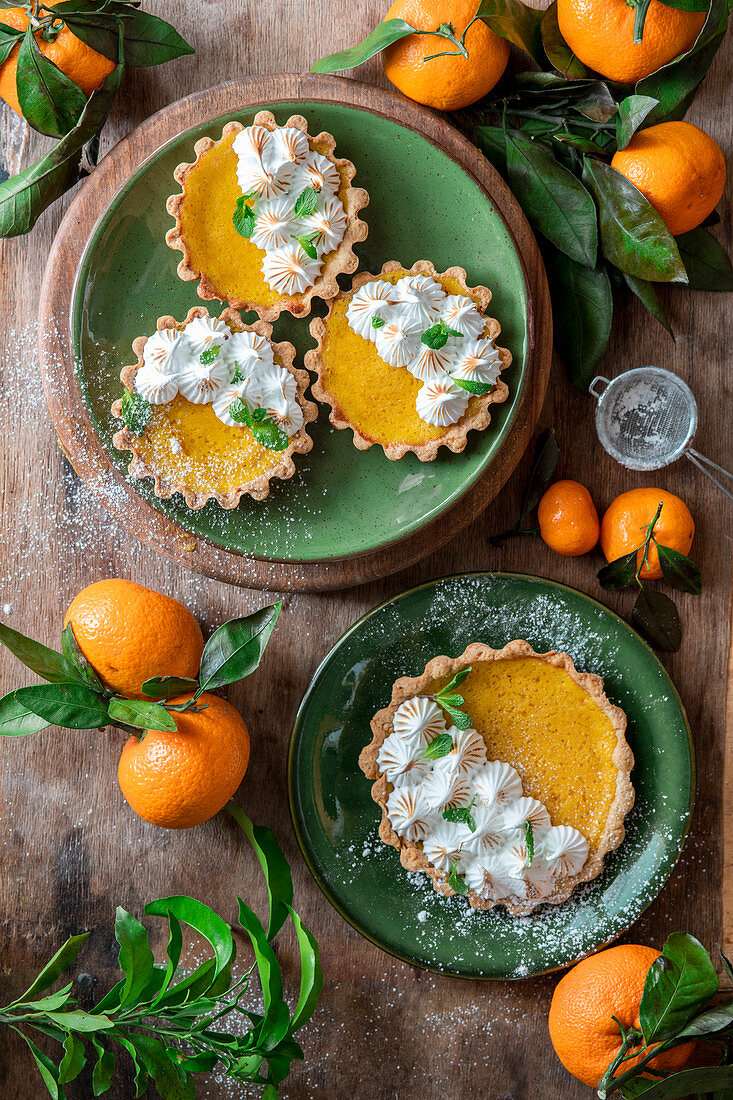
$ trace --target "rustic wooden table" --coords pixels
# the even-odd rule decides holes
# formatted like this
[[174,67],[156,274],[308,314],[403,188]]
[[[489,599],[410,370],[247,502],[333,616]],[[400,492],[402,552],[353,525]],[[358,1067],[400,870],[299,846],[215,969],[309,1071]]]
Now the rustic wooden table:
[[[409,585],[450,572],[479,568],[524,570],[569,583],[598,597],[599,553],[578,560],[558,558],[536,539],[513,541],[502,551],[490,548],[486,536],[506,528],[514,518],[529,462],[528,455],[496,502],[453,544],[388,580],[333,595],[288,596],[283,618],[258,675],[230,695],[247,716],[253,735],[253,760],[238,799],[254,819],[274,828],[294,869],[297,907],[320,941],[326,982],[320,1008],[301,1036],[306,1055],[282,1093],[293,1100],[316,1096],[431,1100],[447,1094],[521,1100],[540,1095],[576,1100],[591,1094],[567,1075],[552,1053],[545,1023],[555,977],[490,985],[435,977],[397,962],[361,938],[331,909],[310,877],[296,846],[286,803],[285,758],[291,720],[315,667],[339,634],[367,609]],[[0,1002],[7,1003],[67,935],[85,928],[97,930],[80,963],[102,991],[114,974],[113,914],[117,903],[139,915],[148,899],[178,893],[196,895],[233,920],[236,893],[262,902],[259,869],[232,825],[221,816],[188,834],[163,833],[135,817],[123,801],[115,778],[121,735],[56,731],[0,744],[2,871],[0,878]],[[270,601],[265,595],[209,581],[155,557],[111,520],[66,464],[47,415],[38,379],[35,324],[41,273],[64,206],[60,202],[26,239],[0,242],[4,365],[0,417],[6,442],[0,458],[0,606],[3,620],[56,646],[66,605],[81,587],[104,576],[129,577],[183,599],[207,628]],[[695,554],[705,577],[702,597],[679,597],[686,634],[681,652],[666,661],[688,709],[697,752],[698,799],[691,837],[670,882],[626,938],[658,945],[676,928],[694,933],[714,953],[723,940],[722,871],[725,684],[729,641],[731,510],[710,484],[685,462],[654,478],[687,499],[697,522]],[[196,56],[130,75],[105,134],[105,148],[154,111],[180,97],[232,76],[307,69],[315,58],[361,36],[384,14],[376,0],[345,9],[338,0],[205,3],[181,0],[175,5],[175,23],[196,47]],[[610,374],[647,362],[668,366],[690,381],[700,404],[699,448],[724,465],[730,453],[729,297],[673,290],[661,296],[678,335],[676,344],[633,302],[619,303],[613,338],[603,369]],[[572,390],[556,362],[540,426],[555,425],[563,451],[558,474],[584,480],[601,508],[623,490],[647,480],[619,468],[600,448],[593,433],[592,400]],[[689,117],[712,132],[733,164],[733,120],[729,109],[733,39],[728,38]],[[0,1043],[0,1096],[5,1100],[33,1100],[46,1094],[23,1046],[6,1033]],[[2,160],[11,173],[34,158],[43,144],[5,109],[0,117]],[[2,691],[28,681],[13,658],[1,657]],[[240,1092],[212,1078],[199,1086],[199,1096],[221,1100]],[[731,246],[730,184],[716,235]],[[296,974],[294,944],[287,938],[278,946],[285,973]],[[75,1100],[91,1096],[91,1080],[82,1076],[67,1092]],[[614,609],[629,614],[631,595],[604,597]],[[108,1095],[119,1100],[132,1094],[123,1077]],[[383,83],[378,62],[358,75]]]

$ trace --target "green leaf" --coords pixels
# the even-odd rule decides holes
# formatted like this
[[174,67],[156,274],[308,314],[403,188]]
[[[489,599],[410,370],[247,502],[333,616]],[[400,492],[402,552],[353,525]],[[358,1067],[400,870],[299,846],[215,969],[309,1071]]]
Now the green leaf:
[[65,1030],[86,1033],[92,1033],[113,1028],[115,1025],[114,1021],[103,1015],[91,1014],[87,1013],[82,1010],[58,1011],[45,1012],[46,1018]]
[[659,101],[651,96],[639,95],[630,95],[619,102],[616,123],[616,139],[617,147],[620,151],[625,148],[633,136],[653,109],[657,106]]
[[56,1100],[63,1099],[63,1094],[59,1087],[59,1071],[55,1065],[48,1056],[44,1054],[32,1040],[17,1028],[12,1028],[24,1040],[30,1050],[42,1078],[50,1095]]
[[102,682],[92,666],[81,651],[75,636],[72,624],[69,621],[62,634],[62,647],[64,656],[71,670],[76,673],[78,678],[92,688],[100,692],[105,692],[106,690]]
[[448,714],[456,727],[460,730],[465,730],[471,727],[472,721],[469,715],[463,711],[455,708],[451,705],[439,700],[441,706]]
[[650,281],[687,283],[687,276],[675,241],[662,219],[644,196],[626,177],[606,163],[595,158],[584,157],[583,179],[596,198],[600,215],[601,244],[603,253],[615,266],[631,275]]
[[152,1035],[144,1035],[137,1033],[129,1033],[129,1039],[135,1049],[138,1059],[152,1079],[163,1100],[195,1100],[195,1081],[189,1074],[182,1075],[172,1062],[168,1049],[163,1042]]
[[115,938],[120,946],[118,961],[119,968],[125,975],[125,981],[119,1001],[121,1007],[134,1004],[153,976],[154,958],[148,942],[148,935],[143,925],[123,908],[118,906],[116,911],[115,926]]
[[448,733],[437,735],[427,746],[423,755],[424,759],[429,760],[433,760],[443,758],[449,754],[453,746],[453,737]]
[[521,136],[515,131],[506,131],[507,171],[511,188],[532,225],[562,252],[581,265],[593,268],[596,263],[598,241],[597,236],[597,213],[593,199],[581,182],[569,171],[561,165],[546,147]]
[[70,30],[87,45],[112,60],[117,60],[120,29],[119,20],[112,14],[104,14],[102,10],[103,5],[93,0],[63,0],[49,9],[66,22]]
[[661,304],[652,283],[642,280],[623,272],[623,277],[627,285],[639,299],[648,311],[674,339],[674,332]]
[[324,57],[314,64],[310,71],[316,73],[327,73],[341,71],[357,67],[395,42],[417,31],[412,25],[401,19],[391,19],[381,23],[361,42],[355,46]]
[[[30,1002],[30,1006],[34,1013],[39,1013],[57,1010],[66,1006],[72,998],[71,993],[73,986],[73,982],[71,982],[56,992]],[[13,1003],[17,1005],[18,1001]]]
[[0,643],[10,650],[16,658],[38,675],[49,682],[58,683],[81,678],[67,659],[60,653],[26,636],[4,624],[0,623]]
[[0,699],[0,736],[23,736],[38,732],[48,727],[48,723],[18,701],[13,692]]
[[456,862],[452,867],[448,879],[448,886],[457,894],[462,896],[468,894],[468,888],[463,878],[458,872],[458,865]]
[[683,933],[674,933],[668,937],[662,953],[650,967],[645,983],[639,1011],[640,1024],[646,1042],[661,1041],[674,1037],[680,1029],[686,1026],[717,992],[719,983],[716,971],[705,948],[693,936]]
[[733,1084],[733,1066],[716,1066],[687,1069],[673,1073],[670,1077],[654,1083],[641,1094],[645,1100],[682,1100],[692,1094],[697,1095],[715,1089],[731,1088]]
[[477,827],[475,820],[471,812],[471,806],[465,807],[449,807],[442,812],[442,818],[448,822],[467,825],[471,832],[475,832]]
[[563,38],[559,28],[557,13],[557,0],[553,0],[552,4],[546,10],[541,22],[541,38],[545,53],[551,65],[567,79],[574,79],[586,77],[589,72],[572,51]]
[[43,134],[58,138],[62,137],[75,127],[86,105],[86,97],[79,86],[41,53],[30,24],[19,49],[17,64],[17,87],[18,99],[22,113],[29,125]]
[[121,414],[125,427],[136,436],[141,436],[152,418],[153,412],[151,404],[140,394],[129,390],[125,390],[121,400]]
[[275,451],[282,451],[286,449],[289,443],[289,436],[279,428],[273,420],[268,418],[254,423],[251,428],[253,436],[258,443],[262,446]]
[[533,8],[519,0],[481,0],[476,14],[496,33],[526,53],[542,67],[544,61],[540,28],[542,20],[543,12]]
[[260,1026],[258,1038],[258,1047],[262,1050],[271,1050],[287,1034],[290,1023],[289,1010],[283,1000],[282,977],[277,959],[258,918],[242,899],[238,897],[239,913],[239,921],[249,936],[254,952],[262,990],[264,1006],[264,1017]]
[[235,229],[238,234],[245,238],[249,238],[254,230],[255,222],[255,216],[252,207],[247,204],[245,196],[240,196],[236,201],[236,205],[232,220]]
[[225,809],[241,827],[253,848],[262,868],[267,887],[270,907],[269,922],[267,933],[268,940],[272,940],[285,922],[293,902],[293,884],[289,866],[272,831],[266,827],[254,825],[239,807],[230,802]]
[[203,903],[190,897],[178,895],[156,900],[148,904],[145,908],[146,915],[173,916],[191,927],[209,942],[214,952],[216,963],[211,983],[212,987],[222,973],[229,974],[237,951],[230,926],[217,914]]
[[681,644],[681,626],[677,608],[671,599],[659,591],[643,588],[639,593],[632,612],[632,623],[642,636],[654,647],[667,652],[676,652]]
[[319,950],[315,937],[303,924],[299,916],[288,904],[287,909],[291,917],[299,944],[301,972],[300,990],[298,1000],[289,1029],[290,1034],[294,1033],[310,1019],[318,1002],[323,986],[323,975],[320,963]]
[[12,694],[20,705],[36,714],[49,725],[55,725],[71,729],[98,729],[107,725],[109,720],[105,703],[96,692],[85,685],[78,682],[33,685],[18,689]]
[[733,266],[725,248],[706,230],[701,226],[676,238],[677,243],[688,277],[688,285],[691,289],[721,292],[726,291],[733,291]]
[[134,1073],[135,1097],[138,1098],[142,1096],[148,1084],[148,1074],[143,1063],[139,1058],[135,1047],[131,1041],[122,1035],[116,1034],[111,1037],[126,1050],[130,1057],[133,1063]]
[[304,253],[312,259],[317,259],[317,250],[313,242],[318,237],[319,233],[315,232],[310,234],[302,236],[298,236],[295,238]]
[[438,692],[436,694],[436,698],[439,696],[444,696],[451,693],[456,688],[461,686],[466,680],[472,669],[471,665],[458,671],[447,685]]
[[549,485],[555,472],[559,459],[560,452],[554,428],[550,428],[540,432],[536,440],[534,457],[528,480],[523,494],[520,511],[520,527],[524,526],[536,509],[542,496]]
[[294,217],[299,218],[308,217],[314,213],[317,207],[318,195],[314,187],[306,187],[299,195],[296,201],[294,209]]
[[457,330],[451,329],[442,319],[421,334],[421,342],[433,350],[437,350],[445,346],[450,336],[463,339],[463,334]]
[[142,685],[141,692],[145,695],[155,699],[168,700],[180,695],[195,691],[198,687],[198,681],[193,679],[170,676],[164,677],[155,677],[145,681]]
[[221,350],[221,344],[216,344],[207,348],[199,355],[199,362],[203,365],[210,365],[214,363],[218,357]]
[[39,993],[50,987],[66,969],[72,965],[90,933],[86,932],[69,938],[44,966],[29,987],[14,1003],[25,1003],[30,1001]]
[[709,0],[661,0],[661,2],[668,6],[682,10],[696,12],[707,12],[709,5]]
[[63,1041],[64,1055],[59,1065],[59,1084],[64,1084],[75,1080],[86,1064],[86,1056],[83,1042],[70,1032]]
[[281,610],[282,600],[267,606],[248,616],[231,620],[217,629],[207,641],[203,652],[199,673],[200,685],[199,694],[241,680],[252,674],[258,667]]
[[576,90],[571,100],[571,108],[577,111],[592,121],[599,123],[605,123],[618,114],[618,105],[610,93],[607,85],[602,80],[575,81]]
[[376,329],[383,327],[385,323],[384,319],[376,315],[372,317],[371,322],[372,327]]
[[123,15],[124,37],[124,55],[125,63],[133,67],[148,67],[166,63],[181,56],[195,53],[194,48],[187,43],[171,24],[160,18],[142,10],[129,8],[125,5],[112,3],[108,5],[114,14]]
[[634,581],[637,569],[638,548],[609,563],[598,571],[597,577],[602,587],[607,590],[621,590],[631,585]]
[[534,859],[535,844],[533,827],[531,821],[527,820],[525,823],[525,837],[527,849],[527,868],[531,867]]
[[93,1071],[92,1083],[93,1093],[95,1097],[107,1092],[111,1086],[115,1068],[115,1054],[93,1038],[92,1043],[98,1056]]
[[555,347],[565,362],[571,383],[585,394],[605,352],[610,334],[613,311],[613,301],[610,281],[604,265],[591,269],[578,264],[559,251],[546,249],[543,254],[548,273],[553,312]]
[[502,174],[506,174],[506,156],[505,133],[501,127],[481,125],[475,128],[472,134],[473,139],[496,169]]
[[113,697],[108,701],[108,713],[110,721],[119,722],[141,729],[161,730],[174,732],[177,728],[175,720],[171,714],[161,705],[151,702]]
[[44,210],[80,178],[80,163],[84,147],[101,127],[116,95],[123,70],[120,64],[116,69],[106,78],[100,89],[92,94],[75,128],[36,163],[0,184],[0,237],[11,237],[27,233]]
[[11,27],[5,24],[0,24],[0,65],[4,63],[23,37],[24,33],[22,30]]
[[472,394],[481,396],[490,392],[493,388],[493,384],[470,381],[456,378],[452,378],[453,384],[467,391]]
[[698,567],[685,555],[672,548],[663,546],[657,543],[657,549],[663,576],[667,583],[678,590],[692,594],[699,595],[702,590],[702,579]]
[[733,1026],[733,1004],[722,1004],[708,1009],[700,1015],[688,1022],[676,1037],[682,1039],[703,1039],[709,1036],[715,1036],[717,1033]]

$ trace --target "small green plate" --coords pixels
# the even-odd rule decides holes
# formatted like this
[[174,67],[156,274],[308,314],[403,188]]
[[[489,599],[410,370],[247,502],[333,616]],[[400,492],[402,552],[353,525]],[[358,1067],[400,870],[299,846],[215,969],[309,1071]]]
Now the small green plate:
[[[694,756],[687,719],[678,693],[657,657],[625,622],[598,602],[569,587],[528,575],[475,573],[441,579],[407,591],[367,614],[345,633],[322,662],[299,708],[289,745],[288,776],[291,811],[298,841],[313,875],[330,902],[357,931],[394,956],[419,967],[470,979],[522,978],[567,965],[614,939],[630,926],[656,897],[678,859],[687,833],[694,799]],[[520,637],[539,651],[568,651],[580,670],[601,674],[610,700],[625,709],[635,764],[632,776],[637,803],[626,819],[627,836],[597,879],[581,887],[563,905],[543,907],[530,917],[514,918],[501,909],[474,913],[462,898],[437,896],[425,876],[406,873],[396,850],[381,843],[377,833],[380,811],[369,795],[371,786],[358,767],[359,750],[371,739],[370,720],[389,700],[395,678],[419,674],[435,654],[459,655],[471,641],[481,641],[498,648]]]
[[[296,111],[310,120],[312,133],[326,129],[335,135],[338,153],[357,164],[356,183],[367,188],[371,201],[363,216],[370,226],[369,238],[358,248],[361,270],[379,271],[383,262],[395,258],[408,265],[421,258],[431,259],[440,271],[453,264],[466,267],[470,285],[488,285],[494,293],[491,310],[502,324],[501,344],[511,349],[515,361],[505,375],[511,397],[493,412],[489,430],[471,433],[465,452],[455,455],[442,449],[437,460],[423,465],[413,454],[391,463],[377,446],[365,453],[354,449],[351,432],[332,429],[325,409],[309,430],[315,442],[310,454],[296,457],[297,474],[289,481],[274,483],[264,505],[245,497],[235,510],[224,511],[212,500],[201,511],[189,512],[178,493],[168,502],[154,496],[150,479],[135,482],[141,496],[188,531],[227,549],[275,561],[302,562],[346,558],[371,551],[411,535],[451,506],[482,476],[510,429],[526,379],[528,290],[512,236],[484,190],[453,158],[422,135],[376,113],[335,103],[279,102],[270,106],[281,123]],[[169,314],[182,319],[192,305],[200,305],[195,283],[180,281],[175,272],[181,254],[166,247],[165,234],[174,222],[164,209],[167,197],[178,190],[172,172],[179,162],[193,159],[193,143],[205,134],[216,138],[231,118],[250,124],[257,109],[245,108],[179,134],[150,157],[119,191],[92,233],[80,265],[71,310],[74,353],[81,390],[96,431],[117,469],[125,470],[130,456],[115,450],[111,441],[116,425],[109,408],[121,392],[120,369],[131,360],[133,338],[153,332],[159,316]],[[309,319],[298,320],[285,313],[275,324],[274,339],[292,341],[298,352],[298,363],[314,342],[308,332]],[[218,313],[224,306],[212,301],[210,311]]]

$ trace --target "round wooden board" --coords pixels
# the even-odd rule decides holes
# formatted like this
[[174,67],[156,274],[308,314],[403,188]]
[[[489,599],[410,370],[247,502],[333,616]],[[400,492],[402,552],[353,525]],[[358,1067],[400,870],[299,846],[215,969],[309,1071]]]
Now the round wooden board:
[[[538,247],[527,222],[509,189],[479,151],[443,118],[391,92],[340,77],[282,74],[232,81],[175,102],[148,119],[115,146],[83,184],[64,217],[49,256],[42,287],[39,312],[39,355],[45,394],[61,447],[78,474],[116,519],[152,550],[208,576],[242,586],[279,591],[323,591],[357,585],[399,571],[438,549],[476,518],[506,482],[527,447],[543,404],[551,364],[552,326],[548,286]],[[392,119],[420,133],[459,163],[482,187],[500,213],[514,241],[523,269],[528,299],[527,380],[511,431],[484,474],[453,510],[448,524],[445,513],[402,541],[349,559],[302,563],[267,561],[226,550],[195,536],[155,509],[113,465],[93,428],[74,370],[70,319],[74,272],[100,217],[131,174],[162,145],[190,127],[244,107],[298,100],[338,102]]]

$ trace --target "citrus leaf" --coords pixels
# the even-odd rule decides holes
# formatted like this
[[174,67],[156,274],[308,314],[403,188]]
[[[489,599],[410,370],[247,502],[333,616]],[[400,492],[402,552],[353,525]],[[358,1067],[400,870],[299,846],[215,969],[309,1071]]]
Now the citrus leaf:
[[23,736],[38,732],[48,727],[49,723],[19,702],[12,692],[0,699],[0,736]]
[[64,1084],[75,1080],[86,1064],[86,1056],[83,1042],[69,1031],[63,1043],[64,1055],[59,1065],[59,1083]]
[[605,352],[610,334],[613,311],[613,301],[610,281],[605,266],[592,269],[579,264],[557,250],[545,249],[543,253],[548,272],[553,312],[555,347],[565,362],[572,385],[585,393]]
[[271,941],[286,921],[293,899],[293,884],[289,866],[272,831],[266,827],[254,825],[241,809],[230,802],[226,808],[228,812],[243,830],[254,850],[260,863],[266,882],[270,908],[267,937]]
[[47,1018],[65,1030],[71,1030],[83,1033],[90,1033],[110,1029],[115,1026],[114,1021],[103,1015],[98,1015],[87,1013],[81,1010],[70,1011],[64,1012],[45,1012]]
[[197,695],[245,678],[255,671],[259,664],[278,618],[282,605],[282,600],[274,604],[267,606],[248,616],[231,620],[217,629],[206,642],[202,656],[199,672],[200,687]]
[[76,127],[71,131],[41,159],[18,174],[0,183],[0,237],[11,237],[28,233],[42,212],[80,179],[80,163],[84,147],[102,126],[115,98],[123,72],[123,65],[118,65],[88,101]]
[[127,1004],[135,1004],[139,995],[153,977],[154,958],[148,942],[148,935],[143,925],[127,911],[117,906],[114,933],[119,946],[118,964],[125,977],[125,982],[120,995],[119,1005],[123,1007]]
[[537,507],[555,472],[559,459],[560,451],[554,428],[549,428],[541,432],[537,437],[532,465],[522,499],[520,510],[520,527],[521,529]]
[[146,1070],[163,1100],[195,1100],[195,1080],[188,1074],[182,1075],[172,1062],[168,1049],[162,1041],[152,1035],[146,1035],[130,1032],[128,1037],[135,1050],[138,1061]]
[[642,636],[654,647],[667,652],[676,652],[681,644],[681,626],[677,608],[671,599],[659,591],[642,589],[639,593],[632,612],[632,623]]
[[571,101],[571,107],[589,119],[598,123],[605,123],[618,114],[618,106],[605,83],[601,80],[577,81],[577,89]]
[[357,67],[379,52],[408,35],[416,32],[416,28],[402,19],[391,19],[381,23],[361,42],[355,46],[324,57],[314,64],[310,71],[316,73],[325,73],[341,71]]
[[545,53],[551,65],[567,79],[574,79],[586,77],[589,71],[576,56],[563,38],[559,28],[557,13],[557,0],[553,0],[552,4],[547,8],[541,22],[541,36]]
[[629,553],[609,563],[600,570],[597,575],[600,585],[607,590],[620,590],[629,586],[633,583],[637,570],[637,564],[638,550],[634,550]]
[[521,206],[533,226],[561,251],[580,264],[593,268],[596,262],[598,244],[596,207],[590,193],[573,174],[559,163],[548,148],[521,136],[515,131],[506,131],[506,160],[509,183]]
[[[652,1084],[640,1094],[644,1100],[682,1100],[693,1095],[698,1097],[712,1090],[730,1090],[733,1085],[733,1066],[725,1066],[705,1067],[681,1070],[672,1074],[669,1078]],[[726,1097],[730,1094],[725,1091],[720,1098]]]
[[182,694],[195,691],[198,686],[198,681],[193,679],[170,676],[165,677],[155,677],[145,681],[141,687],[141,693],[155,699],[168,700]]
[[660,565],[664,579],[673,587],[681,591],[697,595],[702,592],[702,581],[700,572],[697,566],[685,555],[672,548],[657,544],[657,548]]
[[0,23],[0,64],[4,63],[23,37],[24,33],[22,30],[11,27],[5,24]]
[[277,959],[260,922],[256,915],[242,899],[238,897],[239,921],[249,936],[254,952],[261,985],[264,1005],[264,1017],[260,1025],[257,1045],[262,1050],[272,1050],[288,1032],[290,1021],[289,1010],[283,999],[282,977]]
[[733,1004],[721,1004],[708,1009],[685,1025],[678,1034],[677,1038],[692,1039],[703,1039],[714,1035],[718,1032],[733,1027]]
[[41,53],[30,25],[18,52],[16,77],[18,100],[22,113],[28,124],[41,133],[53,137],[61,138],[76,126],[87,102],[85,94],[77,84]]
[[647,310],[674,339],[674,332],[658,297],[653,284],[649,282],[623,272],[623,278],[629,288],[642,303]]
[[177,728],[175,720],[171,714],[161,705],[151,702],[113,697],[108,701],[108,713],[110,721],[118,722],[144,730],[148,729],[174,732]]
[[501,127],[481,125],[475,128],[472,134],[473,139],[488,159],[500,173],[506,174],[506,153],[505,132]]
[[668,937],[662,953],[652,964],[647,974],[639,1010],[640,1025],[646,1042],[661,1041],[674,1037],[680,1029],[686,1026],[717,992],[719,983],[717,973],[705,948],[693,936],[683,933],[674,933]]
[[63,1099],[63,1094],[59,1087],[59,1071],[55,1065],[48,1056],[44,1054],[32,1040],[17,1028],[12,1028],[23,1039],[29,1048],[49,1094],[56,1100]]
[[320,963],[318,944],[314,936],[303,924],[298,914],[288,904],[287,908],[295,929],[300,951],[301,979],[298,1001],[292,1017],[289,1033],[292,1034],[305,1024],[313,1014],[323,987],[323,975]]
[[61,0],[63,1],[48,8],[66,23],[70,30],[85,44],[111,60],[117,60],[118,39],[120,31],[118,18],[111,14],[106,14],[99,9],[103,6],[93,0]]
[[115,1057],[113,1052],[104,1048],[100,1042],[93,1038],[92,1044],[98,1056],[93,1071],[92,1081],[93,1095],[98,1096],[108,1091],[111,1086],[115,1068]]
[[622,271],[647,281],[687,283],[687,277],[675,240],[660,216],[641,192],[624,176],[610,165],[600,160],[585,156],[582,178],[594,195],[599,208],[602,251],[606,258]]
[[726,291],[733,291],[733,266],[727,253],[721,244],[701,226],[676,238],[678,247],[688,276],[688,284],[691,289],[721,292]]
[[82,652],[76,639],[72,625],[69,621],[62,634],[62,645],[63,653],[70,667],[77,673],[79,678],[89,686],[100,692],[105,692],[105,687],[97,674]]
[[178,920],[190,926],[210,943],[215,955],[215,966],[210,984],[212,987],[222,974],[230,976],[232,964],[235,958],[236,947],[230,926],[217,914],[202,902],[186,896],[177,895],[156,900],[145,906],[146,915],[174,916]]
[[82,683],[72,682],[34,685],[18,689],[12,694],[22,707],[32,711],[49,724],[71,729],[98,729],[107,725],[109,720],[106,705],[97,693]]
[[[133,67],[148,67],[166,63],[181,56],[195,53],[194,49],[178,32],[173,26],[157,16],[112,0],[107,6],[108,11],[121,18],[124,37],[124,63]],[[115,55],[107,54],[113,59]]]
[[52,683],[65,682],[78,678],[73,667],[63,655],[26,636],[0,622],[0,643],[10,650],[16,658],[42,678]]
[[45,965],[25,992],[13,1003],[25,1003],[30,1001],[39,993],[50,987],[65,970],[72,965],[90,933],[86,932],[69,938]]
[[618,115],[616,121],[616,139],[617,147],[620,151],[626,147],[634,134],[639,128],[650,113],[658,105],[658,100],[650,96],[642,95],[631,95],[620,101],[618,107]]
[[661,2],[668,6],[682,10],[696,12],[707,12],[709,5],[709,0],[661,0]]
[[542,67],[544,63],[540,28],[543,14],[541,10],[534,9],[520,0],[481,0],[475,17],[481,18],[493,31],[526,53]]

